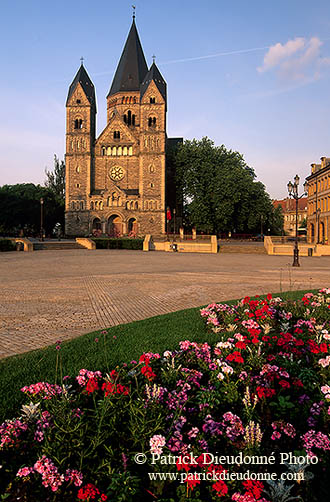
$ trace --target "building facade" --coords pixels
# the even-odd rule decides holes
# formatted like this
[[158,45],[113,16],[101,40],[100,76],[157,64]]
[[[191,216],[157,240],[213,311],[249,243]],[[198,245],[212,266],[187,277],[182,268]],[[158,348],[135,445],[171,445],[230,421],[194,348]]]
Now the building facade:
[[[285,235],[290,236],[295,236],[296,226],[296,201],[288,196],[287,198],[280,200],[273,200],[273,204],[275,208],[279,206],[283,209],[282,210],[284,221],[283,228]],[[300,228],[303,221],[307,219],[307,197],[303,197],[298,200],[298,228]]]
[[166,208],[181,210],[176,203],[175,173],[166,160],[166,153],[170,147],[180,142],[180,138],[166,138],[167,87],[166,83],[155,63],[148,70],[133,15],[133,22],[107,97],[107,125],[96,139],[96,100],[94,86],[82,63],[69,89],[66,105],[66,178],[65,231],[67,235],[107,234],[113,236],[127,235],[160,234],[166,232]]
[[311,175],[306,178],[308,185],[308,232],[307,236],[309,242],[314,243],[327,244],[330,234],[330,158],[325,157],[321,157],[321,164],[311,164]]

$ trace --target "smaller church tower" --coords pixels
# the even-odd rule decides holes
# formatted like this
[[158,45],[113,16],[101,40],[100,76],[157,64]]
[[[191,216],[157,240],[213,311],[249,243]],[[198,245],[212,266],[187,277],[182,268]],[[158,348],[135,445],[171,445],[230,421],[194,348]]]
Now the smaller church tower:
[[71,235],[84,235],[89,225],[89,195],[93,189],[93,165],[96,119],[96,103],[94,86],[84,67],[82,62],[80,67],[69,89],[66,105],[67,112],[66,117],[66,157],[65,155],[66,171],[65,224],[66,234]]

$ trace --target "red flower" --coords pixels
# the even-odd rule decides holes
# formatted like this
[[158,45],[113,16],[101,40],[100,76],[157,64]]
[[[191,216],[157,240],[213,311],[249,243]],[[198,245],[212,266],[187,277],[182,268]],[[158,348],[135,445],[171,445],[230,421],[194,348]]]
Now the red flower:
[[325,343],[321,343],[320,346],[320,350],[321,352],[325,352],[325,354],[328,350],[327,344]]
[[279,382],[279,386],[280,385],[284,388],[290,388],[290,383],[288,381],[284,380],[279,380],[278,384]]
[[259,398],[273,397],[272,396],[276,393],[274,389],[259,386],[256,388],[256,392]]
[[96,378],[94,377],[93,377],[89,379],[86,385],[86,389],[88,393],[88,394],[92,393],[97,390],[99,389],[98,383]]
[[152,380],[156,375],[152,370],[152,368],[148,365],[146,365],[141,368],[141,372],[148,380]]
[[200,480],[197,478],[195,478],[195,474],[189,474],[187,480],[187,484],[190,489],[193,490],[196,485],[199,484],[200,484]]
[[226,484],[225,484],[223,480],[218,480],[217,482],[213,484],[212,489],[216,491],[217,492],[217,496],[220,497],[225,496],[228,492],[228,488]]
[[268,293],[267,295],[267,299],[269,302],[272,298],[272,294]]
[[147,365],[149,364],[150,360],[150,358],[144,354],[140,356],[139,361],[140,363],[143,362]]
[[101,500],[102,502],[107,500],[107,495],[103,494],[101,494]]
[[178,460],[176,462],[176,466],[179,472],[182,469],[184,469],[187,473],[190,469],[190,467],[188,463],[183,462],[183,457],[181,456],[179,456]]
[[244,360],[240,353],[241,352],[235,351],[233,353],[228,355],[226,358],[229,361],[234,361],[238,363],[244,363]]
[[262,482],[258,481],[246,480],[248,481],[243,481],[243,485],[248,493],[252,495],[254,498],[258,500],[261,496],[264,486]]
[[89,483],[83,487],[79,489],[78,494],[77,496],[79,500],[84,500],[95,499],[96,495],[100,495],[100,492],[96,486],[91,483]]

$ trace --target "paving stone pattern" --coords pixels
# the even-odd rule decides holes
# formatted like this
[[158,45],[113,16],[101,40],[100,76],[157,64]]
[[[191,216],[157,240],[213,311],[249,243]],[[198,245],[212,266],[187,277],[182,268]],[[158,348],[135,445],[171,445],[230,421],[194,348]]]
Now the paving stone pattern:
[[0,358],[42,347],[54,343],[59,339],[66,340],[91,331],[179,310],[250,295],[293,289],[304,289],[330,286],[330,257],[312,258],[301,258],[301,268],[292,268],[292,257],[243,254],[219,254],[215,255],[132,251],[126,250],[69,250],[65,251],[38,251],[31,253],[0,253]]

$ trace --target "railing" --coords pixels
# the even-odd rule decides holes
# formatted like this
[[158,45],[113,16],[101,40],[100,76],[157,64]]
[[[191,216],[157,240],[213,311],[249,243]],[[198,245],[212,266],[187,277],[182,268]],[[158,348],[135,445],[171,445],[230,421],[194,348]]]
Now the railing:
[[231,236],[227,233],[221,233],[219,236],[220,239],[225,240],[239,240],[258,241],[262,241],[264,236],[252,234],[243,234],[231,233]]
[[[275,243],[279,244],[294,243],[296,238],[293,236],[271,236],[272,241],[275,245]],[[307,241],[307,237],[305,236],[298,236],[298,242],[302,243],[306,243]]]
[[183,238],[179,235],[181,234],[167,233],[169,234],[153,234],[152,237],[154,241],[164,242],[166,241],[170,241],[172,242],[173,240],[178,241],[182,240],[187,241],[210,241],[211,239],[211,235],[200,234],[196,234],[196,238],[194,239],[192,234],[185,234],[184,233]]

